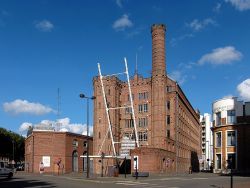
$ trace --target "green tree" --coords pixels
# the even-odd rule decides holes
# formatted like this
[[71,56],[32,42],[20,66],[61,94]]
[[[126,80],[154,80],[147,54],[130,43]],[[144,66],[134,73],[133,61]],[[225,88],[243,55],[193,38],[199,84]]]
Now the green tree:
[[17,161],[22,161],[24,160],[25,142],[25,138],[13,132],[7,130],[3,128],[0,128],[0,156],[3,157],[9,158],[11,161],[13,158],[13,148],[14,150],[14,160]]

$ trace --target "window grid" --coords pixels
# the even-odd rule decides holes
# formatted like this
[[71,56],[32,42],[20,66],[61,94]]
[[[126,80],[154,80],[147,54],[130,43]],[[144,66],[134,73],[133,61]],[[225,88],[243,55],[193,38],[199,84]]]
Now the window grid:
[[138,133],[139,141],[147,141],[147,132],[140,132]]
[[138,94],[139,100],[143,100],[148,99],[148,92],[142,92],[144,93],[140,93]]
[[227,113],[227,122],[228,124],[232,124],[236,123],[235,110],[228,110]]
[[137,126],[142,127],[147,127],[148,125],[148,119],[146,118],[139,118],[139,124],[138,122],[139,125]]
[[139,113],[148,112],[148,104],[139,104],[138,107],[138,111]]
[[133,119],[126,119],[125,122],[125,127],[128,128],[133,128],[134,126],[134,124]]
[[235,131],[227,131],[227,146],[235,146],[236,144],[236,136],[235,138],[236,134],[235,136]]

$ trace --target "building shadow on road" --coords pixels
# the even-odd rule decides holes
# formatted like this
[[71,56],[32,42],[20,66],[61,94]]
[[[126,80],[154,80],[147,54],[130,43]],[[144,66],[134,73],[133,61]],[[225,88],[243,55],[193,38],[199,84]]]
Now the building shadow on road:
[[33,188],[40,187],[47,188],[51,188],[56,187],[55,185],[47,182],[36,180],[26,180],[18,178],[12,177],[14,178],[0,178],[0,187],[3,188],[28,188],[26,187]]

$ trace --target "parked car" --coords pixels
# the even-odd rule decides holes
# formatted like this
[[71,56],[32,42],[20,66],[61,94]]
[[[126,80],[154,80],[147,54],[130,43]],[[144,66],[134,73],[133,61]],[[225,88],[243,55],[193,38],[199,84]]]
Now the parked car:
[[19,171],[24,171],[24,164],[19,164],[16,166],[16,170]]
[[1,161],[0,162],[0,176],[6,177],[10,178],[13,177],[14,173],[14,169],[12,168],[11,167],[8,163],[9,162]]

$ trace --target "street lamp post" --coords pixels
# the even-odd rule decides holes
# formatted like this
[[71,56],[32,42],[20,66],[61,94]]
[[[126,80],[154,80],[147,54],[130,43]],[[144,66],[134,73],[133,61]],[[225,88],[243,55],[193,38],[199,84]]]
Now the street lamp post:
[[87,176],[85,177],[89,178],[89,99],[93,100],[97,97],[91,96],[93,97],[88,97],[83,94],[78,95],[81,97],[79,98],[83,98],[87,99]]
[[209,171],[210,169],[210,163],[209,165],[210,161],[210,144],[208,140],[205,142],[208,143],[208,148],[207,146],[208,152],[208,159],[207,160],[208,166],[207,167]]
[[13,154],[13,159],[12,163],[14,166],[14,140],[12,140],[12,147],[13,151],[12,156]]

